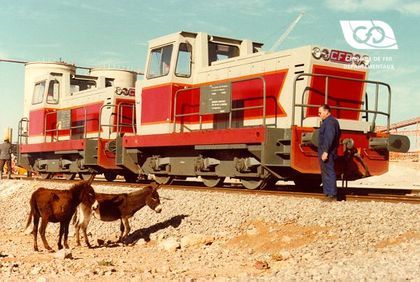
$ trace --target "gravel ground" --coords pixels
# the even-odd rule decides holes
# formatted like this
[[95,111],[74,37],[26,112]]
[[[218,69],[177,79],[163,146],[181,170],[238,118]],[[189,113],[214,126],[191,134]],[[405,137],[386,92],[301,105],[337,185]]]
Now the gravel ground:
[[[208,280],[225,281],[231,278],[235,281],[260,280],[391,280],[409,280],[420,281],[420,205],[370,202],[343,202],[327,203],[314,199],[183,191],[160,190],[164,209],[159,215],[146,207],[138,212],[130,221],[132,231],[125,245],[113,243],[119,235],[119,222],[106,223],[94,219],[88,227],[89,237],[95,248],[76,247],[74,238],[70,236],[71,258],[64,259],[62,253],[51,254],[46,252],[39,241],[41,253],[35,253],[32,248],[33,237],[23,232],[29,209],[28,200],[33,190],[46,183],[24,181],[4,180],[0,184],[0,205],[4,211],[0,215],[0,225],[3,231],[0,235],[0,279],[5,280],[19,280],[28,279],[40,281],[51,280],[114,280],[118,279],[147,280]],[[58,229],[58,224],[49,224],[47,230],[48,240],[51,246],[56,248]],[[116,193],[122,189],[103,185],[93,185],[96,191],[112,191]],[[48,184],[50,188],[69,188],[66,184]]]

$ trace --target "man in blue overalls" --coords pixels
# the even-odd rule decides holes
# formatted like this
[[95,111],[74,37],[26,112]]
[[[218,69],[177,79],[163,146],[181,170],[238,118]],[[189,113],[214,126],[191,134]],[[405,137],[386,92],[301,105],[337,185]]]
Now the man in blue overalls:
[[318,114],[323,121],[319,130],[318,158],[320,163],[323,188],[323,193],[327,196],[326,201],[332,201],[337,200],[337,195],[336,176],[334,166],[334,162],[337,156],[337,149],[339,144],[340,132],[339,122],[331,114],[331,110],[329,105],[325,104],[318,108]]

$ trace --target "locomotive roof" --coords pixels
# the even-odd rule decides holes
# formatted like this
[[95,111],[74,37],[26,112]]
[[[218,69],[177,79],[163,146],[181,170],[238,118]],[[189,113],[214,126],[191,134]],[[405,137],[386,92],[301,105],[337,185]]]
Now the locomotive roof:
[[[178,32],[162,36],[148,41],[150,45],[154,45],[154,43],[159,42],[159,43],[163,41],[168,40],[168,41],[178,36],[179,35],[181,35],[185,37],[191,37],[195,38],[199,33],[205,34],[207,33],[201,32],[180,31]],[[212,40],[230,42],[236,44],[240,44],[246,39],[236,39],[232,38],[213,35],[208,35]],[[264,44],[259,42],[255,42],[253,41],[254,46],[258,47],[262,47]]]

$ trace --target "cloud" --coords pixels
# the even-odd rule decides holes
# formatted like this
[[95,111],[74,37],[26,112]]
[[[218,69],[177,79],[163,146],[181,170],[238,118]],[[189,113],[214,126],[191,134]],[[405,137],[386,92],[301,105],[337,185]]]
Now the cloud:
[[225,11],[229,10],[242,14],[250,16],[260,16],[268,14],[266,13],[270,13],[279,12],[272,9],[273,5],[270,2],[270,0],[258,0],[238,1],[216,0],[212,0],[214,1],[209,1],[203,2],[205,6],[205,10],[221,10]]
[[376,12],[391,11],[397,11],[403,14],[420,15],[420,3],[406,0],[326,0],[325,3],[326,7],[333,10],[348,12],[367,12],[372,11]]
[[61,47],[61,44],[59,43],[52,43],[44,42],[46,43],[42,43],[24,44],[19,44],[18,46],[26,47],[37,48],[57,48]]
[[301,12],[305,12],[305,13],[313,9],[313,7],[306,6],[302,5],[295,5],[297,6],[292,6],[285,10],[287,11],[284,12],[288,13],[297,14]]
[[404,4],[398,8],[398,11],[402,13],[403,14],[420,15],[420,3],[418,2],[411,2],[413,3],[408,3]]
[[106,5],[91,5],[87,3],[82,3],[70,1],[60,1],[59,3],[66,6],[77,9],[81,9],[84,10],[101,14],[106,14],[116,16],[116,15],[120,16],[124,15],[126,11],[121,7],[123,6],[113,5],[112,6]]
[[5,52],[1,50],[0,51],[0,59],[4,59],[8,58],[8,54]]
[[148,46],[148,42],[138,42],[134,43],[134,45],[141,46],[146,46],[147,47]]

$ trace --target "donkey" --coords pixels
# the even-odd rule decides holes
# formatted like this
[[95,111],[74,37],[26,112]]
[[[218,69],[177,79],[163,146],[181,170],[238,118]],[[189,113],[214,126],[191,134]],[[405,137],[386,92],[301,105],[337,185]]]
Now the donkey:
[[34,237],[34,250],[39,251],[37,243],[37,238],[39,219],[42,218],[39,232],[45,248],[48,252],[53,252],[45,237],[45,233],[48,222],[60,222],[59,238],[58,243],[58,249],[63,249],[62,238],[64,234],[64,247],[68,249],[68,236],[69,224],[73,215],[75,212],[78,205],[82,203],[86,206],[91,207],[95,201],[95,193],[91,185],[94,178],[94,174],[88,181],[81,181],[75,184],[68,190],[47,189],[42,187],[33,192],[30,201],[30,211],[27,222],[26,230],[29,226],[33,217],[33,229],[32,233]]
[[73,222],[75,225],[75,234],[78,246],[80,246],[80,237],[79,230],[82,229],[86,245],[91,248],[86,231],[91,218],[92,213],[97,218],[103,221],[111,221],[120,220],[120,231],[121,231],[118,242],[121,242],[129,234],[131,230],[128,219],[134,215],[140,209],[147,205],[153,210],[158,213],[161,213],[160,198],[157,190],[160,186],[155,183],[153,183],[140,190],[134,192],[119,194],[108,194],[96,193],[96,202],[92,207],[84,205],[83,203],[78,207]]

